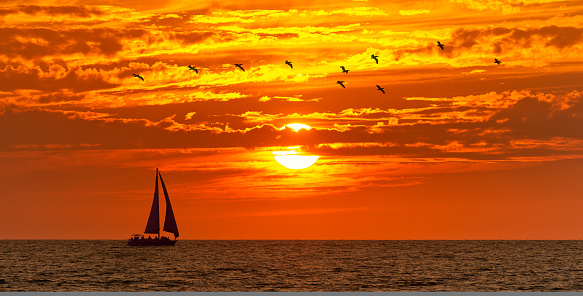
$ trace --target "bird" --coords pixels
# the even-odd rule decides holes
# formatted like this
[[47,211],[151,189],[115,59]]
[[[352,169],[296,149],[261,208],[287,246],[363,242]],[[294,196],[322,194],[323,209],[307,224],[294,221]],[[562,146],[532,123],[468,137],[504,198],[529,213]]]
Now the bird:
[[289,65],[293,70],[292,62],[290,62],[286,60],[285,63],[285,64]]
[[145,81],[143,77],[142,77],[138,74],[133,74],[133,77],[136,77],[142,80],[143,81]]
[[346,87],[343,85],[343,83],[345,81],[337,81],[337,85],[338,84],[344,88]]
[[190,65],[188,65],[189,70],[193,70],[194,71],[198,74],[198,72],[197,68]]
[[243,69],[242,64],[235,64],[235,66],[239,68],[244,72],[245,72],[244,67]]
[[384,88],[383,88],[378,85],[376,85],[379,91],[380,90],[384,95],[385,93]]
[[437,46],[441,48],[443,51],[444,49],[444,45],[439,42],[441,41],[437,41]]
[[494,63],[498,64],[499,65],[500,65],[501,61],[496,58],[495,59]]
[[375,63],[378,64],[378,56],[373,54],[371,55],[371,59],[373,59],[377,62]]
[[341,68],[343,73],[347,74],[350,70],[346,70],[344,66],[340,66],[340,68]]

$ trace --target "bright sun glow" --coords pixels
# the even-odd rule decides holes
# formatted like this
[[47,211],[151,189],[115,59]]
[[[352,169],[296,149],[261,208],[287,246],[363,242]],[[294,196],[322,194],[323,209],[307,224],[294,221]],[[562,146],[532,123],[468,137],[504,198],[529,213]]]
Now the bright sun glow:
[[[275,160],[280,164],[290,169],[303,169],[311,166],[318,160],[319,156],[314,156],[298,155],[299,153],[295,150],[289,150],[285,151],[275,151],[273,152]],[[287,149],[294,148],[299,148],[297,147],[290,147]]]
[[[295,131],[297,132],[298,130],[303,129],[309,130],[312,128],[309,126],[304,124],[298,123],[293,123],[291,124],[287,124],[286,126],[291,128]],[[284,127],[285,129],[285,126]]]
[[286,155],[284,156],[274,156],[277,162],[286,167],[290,169],[303,169],[311,166],[318,160],[319,156],[312,156],[290,155]]

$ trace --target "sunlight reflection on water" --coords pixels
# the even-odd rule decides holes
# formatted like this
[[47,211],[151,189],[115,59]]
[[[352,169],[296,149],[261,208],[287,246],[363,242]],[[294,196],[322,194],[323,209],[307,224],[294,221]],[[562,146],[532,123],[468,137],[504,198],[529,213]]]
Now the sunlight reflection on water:
[[179,241],[175,247],[127,247],[124,241],[0,241],[0,251],[3,267],[0,271],[0,290],[5,291],[579,291],[583,290],[583,242],[577,241]]

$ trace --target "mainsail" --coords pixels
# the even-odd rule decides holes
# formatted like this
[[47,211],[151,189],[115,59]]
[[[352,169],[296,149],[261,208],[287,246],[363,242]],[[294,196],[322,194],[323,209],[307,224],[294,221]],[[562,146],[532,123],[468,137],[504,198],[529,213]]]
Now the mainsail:
[[166,212],[164,226],[163,230],[174,234],[175,238],[179,237],[179,234],[176,222],[170,201],[165,185],[161,176],[161,174],[159,174],[166,202]]
[[159,202],[158,179],[158,169],[156,169],[156,178],[154,198],[153,201],[150,214],[148,220],[144,233],[157,234],[159,234],[160,230],[159,219]]

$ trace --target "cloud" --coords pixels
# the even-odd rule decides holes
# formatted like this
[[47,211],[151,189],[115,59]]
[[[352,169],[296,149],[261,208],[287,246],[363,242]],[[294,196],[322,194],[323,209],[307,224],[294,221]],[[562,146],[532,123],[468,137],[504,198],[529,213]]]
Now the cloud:
[[[583,48],[583,28],[551,25],[551,26],[500,27],[459,28],[451,32],[451,40],[441,38],[430,40],[426,43],[418,42],[410,49],[400,48],[395,50],[390,54],[400,65],[445,64],[455,67],[495,66],[494,57],[501,59],[504,67],[531,67],[536,68],[559,62],[575,62],[576,53]],[[444,50],[440,50],[436,45],[436,39],[442,42],[445,46]]]
[[38,96],[38,102],[42,104],[49,103],[61,102],[76,101],[84,99],[86,97],[82,94],[78,94],[66,91],[59,91],[61,92],[56,92]]
[[123,49],[120,39],[140,38],[146,34],[146,31],[141,29],[101,28],[57,30],[45,28],[26,28],[4,27],[0,29],[0,55],[4,55],[9,58],[20,57],[26,59],[34,59],[41,58],[46,56],[82,54],[87,55],[95,55],[112,56],[119,52]]
[[455,40],[458,47],[463,48],[470,48],[488,42],[493,43],[495,54],[512,47],[531,48],[534,44],[561,49],[570,47],[580,43],[583,37],[583,28],[569,27],[561,27],[554,25],[550,26],[520,29],[522,28],[514,28],[498,27],[482,29],[458,29],[452,35],[453,40]]
[[221,23],[238,23],[245,24],[275,20],[281,18],[286,18],[298,13],[294,8],[287,11],[281,10],[271,10],[257,9],[255,10],[236,10],[214,11],[209,15],[196,15],[192,16],[189,22],[194,23],[223,24]]
[[418,10],[400,10],[399,13],[400,15],[411,16],[409,15],[414,15],[427,14],[431,12],[431,10],[425,9],[420,9]]
[[384,11],[384,10],[374,7],[356,7],[352,8],[345,8],[347,9],[335,10],[328,13],[332,15],[337,14],[346,14],[349,16],[386,16],[390,14],[390,13]]
[[28,15],[33,15],[44,14],[52,16],[63,15],[68,15],[78,17],[85,18],[93,16],[100,16],[106,13],[98,7],[86,6],[56,6],[22,5],[16,5],[18,6],[6,7],[0,8],[0,16],[4,16],[12,14],[18,14],[20,13]]
[[267,96],[264,96],[259,99],[260,102],[265,102],[273,100],[287,101],[292,102],[297,102],[312,101],[316,102],[320,100],[318,98],[308,99],[301,99],[302,95],[297,95],[295,96],[288,96],[290,97],[282,96],[275,96],[271,97]]
[[7,65],[4,69],[0,69],[0,79],[5,82],[0,86],[0,91],[11,91],[31,89],[53,92],[58,92],[62,90],[77,91],[84,91],[110,88],[117,85],[106,81],[98,74],[87,71],[83,71],[78,68],[72,68],[66,69],[57,65],[53,66],[46,72],[42,71],[39,67],[29,68],[22,66],[15,68],[11,65]]
[[347,8],[330,10],[306,10],[300,11],[296,9],[282,10],[265,10],[261,9],[253,10],[215,11],[208,15],[195,15],[191,17],[190,23],[203,23],[214,24],[233,23],[246,24],[263,23],[285,19],[336,16],[354,16],[363,17],[386,16],[390,13],[376,7],[351,7]]
[[192,16],[190,22],[193,23],[205,23],[212,24],[233,23],[251,23],[256,21],[252,19],[247,19],[235,16],[213,16],[201,15]]
[[473,74],[482,73],[487,71],[483,69],[475,69],[469,72],[463,72],[460,74],[467,74],[465,75]]
[[583,128],[579,128],[583,122],[583,96],[581,92],[574,91],[568,94],[559,96],[551,95],[545,96],[540,94],[527,96],[519,100],[514,104],[492,116],[489,122],[503,122],[500,124],[511,130],[511,133],[517,138],[525,138],[537,140],[551,139],[557,137],[583,139]]
[[202,42],[212,37],[216,37],[216,33],[212,32],[208,32],[201,31],[203,32],[177,32],[171,35],[170,39],[174,38],[179,40],[185,43],[186,44],[197,44]]
[[[259,111],[247,111],[238,115],[213,113],[213,105],[209,105],[207,110],[193,107],[189,110],[177,105],[150,118],[143,115],[151,113],[146,107],[89,111],[58,110],[37,108],[28,110],[6,108],[0,116],[0,133],[6,135],[0,147],[1,151],[80,149],[135,149],[146,147],[165,149],[208,148],[230,148],[265,149],[272,147],[302,146],[309,153],[325,157],[377,155],[381,157],[414,158],[438,158],[444,161],[517,161],[523,157],[546,159],[576,156],[581,153],[580,144],[583,138],[583,115],[583,93],[578,91],[559,94],[526,91],[520,91],[424,100],[411,102],[427,102],[430,107],[405,109],[350,108],[335,112],[324,113],[314,112],[305,114],[286,112],[272,114]],[[278,127],[293,121],[312,125],[312,130],[301,130],[297,132]],[[15,133],[10,127],[19,126],[19,132]],[[261,105],[256,98],[247,98]]]
[[565,2],[562,0],[450,0],[450,2],[463,4],[466,7],[470,9],[482,11],[485,10],[494,10],[499,11],[506,15],[507,14],[514,14],[520,12],[521,10],[520,8],[526,5],[534,4],[549,3],[556,3]]

